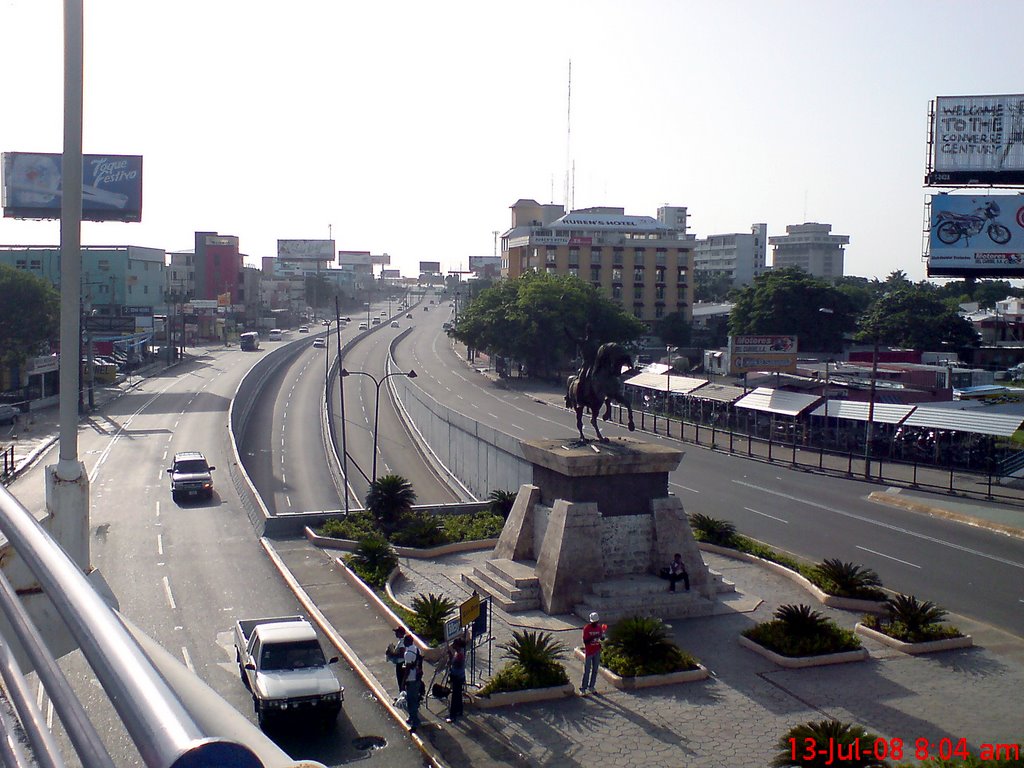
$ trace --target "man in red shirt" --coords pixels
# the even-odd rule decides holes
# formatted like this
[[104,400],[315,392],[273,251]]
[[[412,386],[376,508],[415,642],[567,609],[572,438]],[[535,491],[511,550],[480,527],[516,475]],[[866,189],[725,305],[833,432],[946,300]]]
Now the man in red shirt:
[[596,611],[589,615],[589,623],[585,625],[582,632],[585,656],[583,679],[580,688],[581,695],[586,695],[587,691],[594,693],[598,668],[600,664],[601,646],[608,625],[599,623],[599,615]]

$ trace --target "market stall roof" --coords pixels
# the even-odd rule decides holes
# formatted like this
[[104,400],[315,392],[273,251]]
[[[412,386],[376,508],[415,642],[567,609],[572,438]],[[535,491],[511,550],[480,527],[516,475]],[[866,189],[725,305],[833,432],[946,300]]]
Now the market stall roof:
[[[831,418],[846,419],[867,422],[870,408],[870,403],[861,401],[829,400],[827,408],[827,416]],[[872,423],[899,424],[915,409],[915,405],[882,403],[876,401],[872,415]],[[811,412],[811,416],[825,416],[826,405],[823,403]]]
[[911,426],[952,431],[968,432],[1006,437],[1012,436],[1024,422],[1024,412],[991,411],[985,408],[974,408],[959,410],[919,406],[904,420],[904,426]]
[[656,373],[643,372],[623,381],[623,384],[663,392],[670,386],[672,394],[687,394],[707,384],[707,380],[683,376],[672,376]]
[[705,386],[698,389],[691,393],[691,397],[696,399],[728,403],[732,403],[744,396],[747,391],[740,387],[729,385],[709,383]]
[[763,387],[759,387],[745,396],[735,403],[735,407],[788,416],[797,416],[810,407],[821,400],[820,396],[771,389]]

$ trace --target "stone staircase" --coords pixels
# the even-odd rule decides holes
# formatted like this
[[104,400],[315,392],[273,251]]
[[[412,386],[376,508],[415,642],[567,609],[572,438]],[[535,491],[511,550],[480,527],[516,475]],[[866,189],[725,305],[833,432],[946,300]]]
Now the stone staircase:
[[[675,592],[668,592],[668,582],[648,573],[621,576],[593,584],[590,593],[574,606],[574,613],[586,621],[592,611],[598,611],[603,623],[612,623],[628,616],[652,616],[664,619],[677,619],[712,615],[715,609],[716,603],[714,597],[703,596],[696,585],[692,583],[690,591],[685,591],[682,583],[678,583]],[[727,591],[734,591],[735,587],[716,573],[712,577],[713,595]]]
[[507,613],[513,613],[540,609],[540,585],[534,569],[535,563],[531,561],[519,562],[503,558],[497,558],[486,561],[483,567],[474,567],[472,574],[462,574],[463,582],[483,595],[489,595],[495,604]]

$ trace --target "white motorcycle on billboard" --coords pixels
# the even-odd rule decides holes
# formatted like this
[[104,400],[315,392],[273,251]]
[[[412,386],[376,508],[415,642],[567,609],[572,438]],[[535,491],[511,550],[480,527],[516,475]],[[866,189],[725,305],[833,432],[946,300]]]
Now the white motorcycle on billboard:
[[1011,238],[1010,230],[996,220],[1000,213],[999,205],[992,200],[970,213],[958,213],[950,211],[941,211],[937,214],[935,223],[933,227],[939,240],[946,245],[953,245],[963,237],[967,246],[970,238],[984,231],[994,243],[1001,245],[1008,243]]

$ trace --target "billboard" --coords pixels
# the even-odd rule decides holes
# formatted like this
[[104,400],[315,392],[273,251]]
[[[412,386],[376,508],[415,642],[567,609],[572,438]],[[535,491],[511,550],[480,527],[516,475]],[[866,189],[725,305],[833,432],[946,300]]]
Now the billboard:
[[798,339],[793,335],[740,335],[729,337],[729,370],[732,375],[754,371],[785,372],[796,372]]
[[338,251],[338,264],[352,266],[372,266],[371,255],[369,251]]
[[371,260],[372,264],[379,265],[390,265],[391,262],[389,254],[386,253],[382,254],[371,254]]
[[332,261],[334,257],[335,240],[282,240],[277,240],[278,259],[293,261],[313,261],[317,262]]
[[940,194],[931,197],[927,260],[929,276],[1024,276],[1024,195],[960,195]]
[[937,97],[934,103],[928,152],[929,164],[924,183],[931,185],[953,185],[982,184],[1011,185],[1024,184],[1024,95],[1010,95]]
[[386,269],[381,271],[381,277],[384,279],[400,279],[401,275],[400,270],[396,269]]
[[[142,157],[118,155],[83,155],[82,221],[112,221],[141,222],[142,200]],[[2,154],[2,202],[5,218],[59,219],[62,195],[62,155],[58,153],[35,153],[7,152]]]
[[441,272],[440,262],[436,261],[421,261],[419,264],[419,271],[421,274],[425,273],[436,274]]

